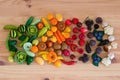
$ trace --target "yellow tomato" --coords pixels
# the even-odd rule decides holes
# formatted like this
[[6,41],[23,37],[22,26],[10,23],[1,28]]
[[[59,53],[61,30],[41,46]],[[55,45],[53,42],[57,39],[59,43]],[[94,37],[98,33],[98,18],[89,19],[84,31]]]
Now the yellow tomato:
[[61,62],[62,61],[58,60],[54,62],[54,66],[59,67],[61,66]]

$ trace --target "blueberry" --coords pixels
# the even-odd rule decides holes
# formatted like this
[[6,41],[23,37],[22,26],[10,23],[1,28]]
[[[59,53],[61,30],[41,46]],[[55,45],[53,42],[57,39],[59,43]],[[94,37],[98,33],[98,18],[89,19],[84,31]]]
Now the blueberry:
[[99,62],[96,61],[94,62],[93,63],[94,66],[99,66]]
[[98,29],[99,27],[99,25],[98,24],[94,24],[94,29]]
[[96,38],[99,42],[100,40],[101,42],[102,38],[101,36],[97,36]]
[[95,21],[97,21],[95,22],[101,24],[103,21],[104,20],[100,17],[97,17]]
[[91,45],[89,46],[93,46],[97,43],[96,42],[95,40],[90,40],[89,44]]
[[100,62],[100,58],[98,57],[96,58],[98,62]]
[[96,38],[98,36],[98,32],[95,32],[94,35]]
[[97,48],[96,49],[96,53],[100,54],[102,51],[103,50],[99,47]]
[[96,61],[97,59],[97,57],[95,57],[94,56],[93,61]]
[[94,62],[95,64],[99,63],[96,59]]
[[102,37],[104,35],[104,31],[98,31],[98,35]]

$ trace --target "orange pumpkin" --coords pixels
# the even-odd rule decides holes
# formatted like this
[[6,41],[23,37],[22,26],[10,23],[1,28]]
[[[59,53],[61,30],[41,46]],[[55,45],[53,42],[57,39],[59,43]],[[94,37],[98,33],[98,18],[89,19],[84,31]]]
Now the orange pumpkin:
[[54,62],[57,60],[57,56],[55,52],[50,52],[47,54],[47,58],[49,62],[49,63]]

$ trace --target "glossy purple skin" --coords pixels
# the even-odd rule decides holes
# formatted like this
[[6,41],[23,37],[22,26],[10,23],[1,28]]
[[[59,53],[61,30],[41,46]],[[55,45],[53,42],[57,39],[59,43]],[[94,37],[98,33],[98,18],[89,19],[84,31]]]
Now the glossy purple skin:
[[97,48],[96,49],[96,53],[100,54],[102,51],[103,50],[99,47]]
[[97,21],[95,22],[101,24],[103,21],[104,20],[100,17],[97,17],[95,21]]
[[70,56],[70,51],[66,49],[62,51],[62,54],[65,56]]
[[95,46],[96,45],[96,41],[94,40],[90,40],[89,44],[91,45],[89,46]]

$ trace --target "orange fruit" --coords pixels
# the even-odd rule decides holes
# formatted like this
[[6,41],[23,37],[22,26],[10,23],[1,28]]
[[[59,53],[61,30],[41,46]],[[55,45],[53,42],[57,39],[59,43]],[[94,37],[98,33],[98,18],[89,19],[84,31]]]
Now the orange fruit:
[[33,53],[37,53],[38,51],[38,47],[37,46],[33,46],[32,45],[31,50]]

